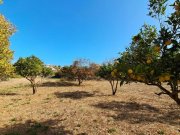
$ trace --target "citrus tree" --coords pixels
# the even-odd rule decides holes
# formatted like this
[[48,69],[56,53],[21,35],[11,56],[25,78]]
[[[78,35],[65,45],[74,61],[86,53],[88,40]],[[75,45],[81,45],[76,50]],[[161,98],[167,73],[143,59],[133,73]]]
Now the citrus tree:
[[14,27],[11,23],[7,21],[3,15],[0,15],[0,80],[4,80],[11,76],[13,73],[13,67],[11,63],[11,61],[13,57],[13,51],[10,50],[9,45],[10,47],[10,43],[9,39],[11,35],[15,32],[15,28]]
[[42,77],[49,77],[54,75],[54,73],[52,69],[50,67],[44,66],[42,72]]
[[19,58],[19,59],[14,65],[17,73],[23,77],[24,77],[28,80],[29,80],[33,89],[33,94],[35,94],[37,90],[37,88],[36,81],[35,81],[37,77],[42,75],[43,70],[44,66],[43,62],[38,58],[34,56],[29,56],[31,57],[23,58]]
[[71,66],[71,70],[73,75],[76,80],[78,80],[78,85],[80,86],[83,82],[85,80],[89,77],[91,76],[91,72],[89,66],[90,68],[90,64],[89,60],[85,59],[81,59],[74,61],[72,65]]
[[74,73],[72,71],[72,66],[64,66],[64,68],[63,66],[59,72],[59,76],[60,76],[69,80],[74,80],[75,78]]
[[[123,71],[126,81],[130,82],[131,81],[141,82],[148,85],[152,85],[156,86],[160,88],[161,92],[155,94],[159,95],[166,94],[171,98],[180,106],[180,99],[179,95],[180,91],[179,89],[180,71],[180,4],[179,0],[177,0],[171,5],[174,9],[170,16],[164,20],[165,16],[165,11],[167,7],[167,0],[149,0],[149,16],[159,19],[160,27],[159,32],[157,32],[156,28],[152,26],[145,25],[141,28],[139,33],[133,37],[131,44],[129,48],[127,48],[125,52],[121,54],[121,57],[117,60],[119,60],[119,64],[118,68],[121,69],[126,69],[126,71],[124,70]],[[169,87],[165,86],[166,83]]]
[[110,83],[112,90],[112,95],[115,95],[116,94],[119,82],[120,75],[118,70],[117,69],[116,64],[108,63],[107,64],[103,64],[102,67],[101,65],[99,71],[97,72],[97,76],[99,76],[104,79],[108,81]]

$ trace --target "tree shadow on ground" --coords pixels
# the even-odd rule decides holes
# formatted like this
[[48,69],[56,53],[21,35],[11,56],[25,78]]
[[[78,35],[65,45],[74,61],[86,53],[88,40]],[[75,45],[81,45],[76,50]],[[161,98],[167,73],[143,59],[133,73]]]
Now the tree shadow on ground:
[[65,81],[61,81],[57,82],[45,82],[41,84],[38,85],[41,87],[65,87],[78,86],[77,84],[71,82]]
[[76,100],[85,98],[89,97],[93,97],[94,95],[94,94],[84,91],[76,91],[74,92],[62,92],[64,93],[57,92],[53,93],[55,94],[57,98],[68,98]]
[[93,91],[92,91],[94,95],[96,95],[98,97],[112,97],[112,94],[106,94],[101,92],[97,90]]
[[15,96],[20,94],[18,94],[13,92],[11,93],[0,93],[0,96]]
[[2,133],[4,135],[40,135],[38,134],[43,135],[73,135],[72,131],[67,130],[66,131],[64,126],[59,126],[60,121],[56,120],[48,120],[43,122],[39,122],[30,120],[28,120],[24,123],[19,123],[13,124],[9,126],[3,127],[5,128],[0,128],[0,133]]
[[169,108],[159,109],[148,104],[141,104],[134,102],[121,102],[113,101],[111,102],[106,102],[100,103],[93,105],[94,107],[99,108],[106,110],[110,110],[115,112],[115,115],[108,115],[108,117],[112,117],[114,120],[119,121],[125,121],[132,124],[145,123],[153,123],[157,122],[158,123],[162,123],[166,124],[167,123],[171,125],[180,125],[180,108],[176,108],[172,109]]

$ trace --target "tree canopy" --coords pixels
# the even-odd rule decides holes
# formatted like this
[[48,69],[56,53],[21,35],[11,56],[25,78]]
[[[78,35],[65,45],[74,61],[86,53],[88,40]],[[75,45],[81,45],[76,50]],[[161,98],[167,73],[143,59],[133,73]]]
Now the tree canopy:
[[13,68],[11,62],[11,61],[13,58],[13,51],[10,50],[10,43],[9,39],[11,35],[15,32],[15,28],[11,23],[7,21],[3,15],[0,15],[0,80],[2,80],[6,79],[12,75],[13,73]]

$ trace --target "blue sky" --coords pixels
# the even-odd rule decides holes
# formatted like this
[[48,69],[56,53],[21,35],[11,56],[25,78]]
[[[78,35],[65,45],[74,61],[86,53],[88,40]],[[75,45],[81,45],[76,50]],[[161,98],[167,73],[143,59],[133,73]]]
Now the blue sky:
[[147,16],[148,11],[147,9],[148,0],[37,0],[4,0],[4,4],[0,6],[0,12],[17,27],[17,31],[11,38],[11,49],[15,51],[13,62],[15,61],[20,57],[24,57],[32,55],[36,55],[47,64],[62,65],[68,65],[72,63],[72,61],[78,58],[86,58],[97,63],[101,63],[109,59],[118,57],[118,52],[122,52],[129,44],[133,35],[137,33],[140,28],[144,23],[155,24],[156,21]]

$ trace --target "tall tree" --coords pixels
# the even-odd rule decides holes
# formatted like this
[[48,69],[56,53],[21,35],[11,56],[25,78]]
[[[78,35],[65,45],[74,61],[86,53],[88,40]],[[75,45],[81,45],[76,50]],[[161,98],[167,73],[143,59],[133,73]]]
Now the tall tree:
[[10,43],[9,39],[11,35],[15,32],[15,28],[11,23],[7,21],[3,15],[0,15],[0,80],[2,80],[6,79],[12,75],[13,71],[13,67],[11,63],[11,61],[13,57],[13,51],[10,50]]

